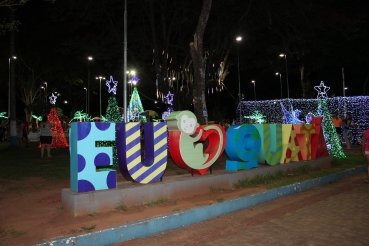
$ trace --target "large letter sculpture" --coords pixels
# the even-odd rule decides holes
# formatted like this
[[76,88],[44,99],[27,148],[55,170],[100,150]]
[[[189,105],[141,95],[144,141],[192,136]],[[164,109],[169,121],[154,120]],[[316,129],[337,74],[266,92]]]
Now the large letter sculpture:
[[144,123],[145,158],[143,162],[141,160],[141,134],[140,129],[141,123],[130,122],[132,123],[118,123],[116,128],[117,130],[117,150],[119,166],[122,174],[127,180],[132,180],[144,184],[152,183],[160,179],[164,173],[167,165],[167,127],[164,122],[148,123]]
[[228,156],[231,160],[226,160],[226,170],[237,171],[237,170],[254,168],[258,167],[258,156],[261,146],[260,134],[254,125],[248,124],[241,125],[234,125],[230,127],[227,131],[227,137],[228,141],[225,149]]
[[83,192],[116,188],[116,170],[104,171],[97,171],[95,167],[102,166],[108,166],[112,165],[112,147],[96,147],[96,141],[115,141],[115,123],[106,123],[74,122],[71,124],[70,143],[71,160],[70,165],[70,178],[71,190],[78,192]]
[[[172,159],[177,165],[190,171],[197,174],[204,175],[213,163],[220,157],[224,150],[226,143],[225,132],[222,126],[216,124],[203,127],[198,125],[196,116],[191,111],[174,111],[166,118],[169,134],[169,148]],[[205,141],[208,141],[206,147],[204,148]]]

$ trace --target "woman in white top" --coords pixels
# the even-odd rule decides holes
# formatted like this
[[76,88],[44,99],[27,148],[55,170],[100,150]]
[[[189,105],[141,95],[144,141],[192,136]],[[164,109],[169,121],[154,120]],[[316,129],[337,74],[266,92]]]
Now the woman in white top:
[[41,157],[43,157],[44,153],[45,146],[47,146],[47,156],[50,157],[51,157],[50,152],[50,147],[52,140],[52,135],[50,130],[51,126],[51,124],[48,120],[48,116],[46,114],[44,117],[43,115],[42,122],[39,124],[40,128],[40,133],[41,151]]

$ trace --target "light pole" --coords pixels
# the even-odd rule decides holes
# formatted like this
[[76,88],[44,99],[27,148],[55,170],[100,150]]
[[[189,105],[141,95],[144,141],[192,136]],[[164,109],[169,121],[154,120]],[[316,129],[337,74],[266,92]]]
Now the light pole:
[[47,84],[49,83],[45,82],[44,81],[45,87],[45,113],[46,115],[47,107]]
[[239,43],[242,39],[243,38],[239,36],[239,37],[236,38],[237,44],[237,54],[238,70],[238,83],[239,99],[239,112],[240,124],[241,122],[241,90],[240,77],[239,60]]
[[253,83],[254,87],[254,96],[256,102],[256,95],[255,84],[255,80],[250,81]]
[[46,104],[47,106],[46,99],[46,90],[44,86],[41,86],[41,89],[45,90],[44,91],[45,102],[44,105],[44,115],[46,115]]
[[87,89],[88,88],[84,87],[85,93],[86,91],[86,97],[85,95],[86,99],[86,114],[87,112]]
[[280,80],[281,92],[281,100],[283,98],[282,93],[282,84],[281,73],[278,73],[277,71],[276,75],[279,75]]
[[85,113],[89,114],[90,112],[90,104],[89,106],[90,100],[90,61],[94,60],[93,59],[93,57],[89,56],[87,57],[88,61],[88,84],[87,88],[88,92],[87,97],[87,112]]
[[100,76],[95,78],[100,80],[100,118],[102,114],[101,107],[101,80],[106,78],[104,77]]
[[14,56],[10,58],[9,59],[9,70],[8,85],[8,113],[7,111],[8,115],[9,120],[10,118],[10,86],[11,82],[10,84],[11,72],[11,60],[14,59],[18,59],[16,58],[18,57]]
[[287,88],[287,95],[289,99],[289,83],[288,78],[289,78],[288,74],[288,70],[287,61],[286,54],[281,54],[278,56],[283,57],[285,58],[286,66],[286,74],[287,78],[286,76]]

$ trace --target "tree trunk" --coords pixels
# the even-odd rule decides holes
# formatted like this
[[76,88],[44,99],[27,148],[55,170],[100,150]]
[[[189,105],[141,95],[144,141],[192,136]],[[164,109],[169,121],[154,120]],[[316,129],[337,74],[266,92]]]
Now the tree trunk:
[[193,92],[194,106],[195,114],[200,125],[201,124],[206,124],[207,118],[207,113],[206,113],[204,117],[204,112],[208,112],[207,111],[205,97],[205,80],[206,62],[206,58],[203,53],[203,46],[204,32],[206,27],[212,4],[212,0],[203,0],[203,5],[196,30],[194,36],[194,42],[190,42],[190,52],[193,63],[194,71],[194,83]]

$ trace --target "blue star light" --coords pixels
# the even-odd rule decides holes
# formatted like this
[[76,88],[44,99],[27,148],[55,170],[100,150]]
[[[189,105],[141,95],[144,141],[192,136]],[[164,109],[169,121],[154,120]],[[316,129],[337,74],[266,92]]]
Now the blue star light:
[[56,94],[55,96],[53,92],[50,97],[49,96],[50,102],[51,104],[55,104],[56,102],[57,97]]
[[173,94],[169,91],[167,95],[165,96],[167,103],[167,104],[172,105],[173,105],[174,94]]
[[118,81],[114,81],[113,78],[113,76],[110,76],[110,80],[108,81],[107,79],[106,84],[108,88],[108,92],[110,93],[113,92],[115,96],[116,92]]
[[321,81],[320,86],[314,86],[314,88],[318,93],[317,98],[320,99],[324,99],[328,98],[327,93],[327,91],[331,88],[327,86],[325,86],[323,81]]

